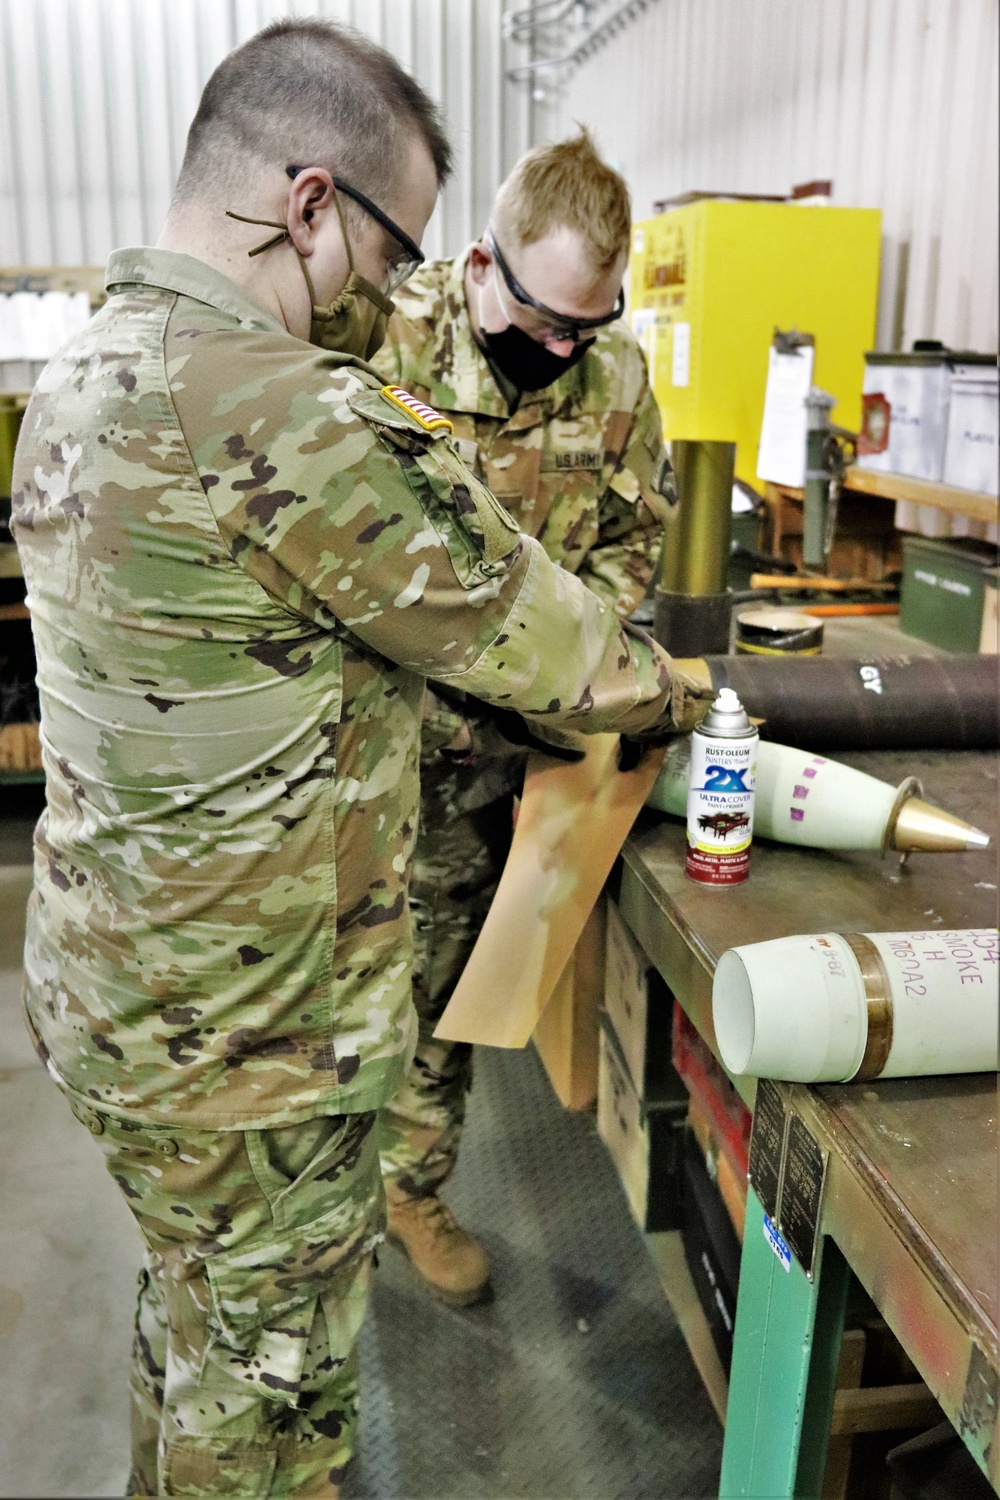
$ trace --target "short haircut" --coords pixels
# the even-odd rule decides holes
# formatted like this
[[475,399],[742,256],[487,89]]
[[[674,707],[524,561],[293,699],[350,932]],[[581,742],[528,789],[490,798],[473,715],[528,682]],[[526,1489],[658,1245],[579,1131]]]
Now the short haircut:
[[522,247],[538,241],[554,228],[567,226],[582,236],[596,270],[609,272],[630,247],[631,198],[622,176],[602,160],[586,127],[580,126],[576,137],[535,148],[522,157],[501,186],[493,207],[491,220],[501,249]]
[[381,204],[392,200],[407,168],[405,146],[415,135],[424,142],[433,160],[440,186],[451,172],[452,154],[437,106],[390,54],[353,29],[317,18],[277,20],[224,58],[208,80],[190,130],[175,193],[176,204],[213,198],[223,207],[243,205],[257,169],[323,165]]

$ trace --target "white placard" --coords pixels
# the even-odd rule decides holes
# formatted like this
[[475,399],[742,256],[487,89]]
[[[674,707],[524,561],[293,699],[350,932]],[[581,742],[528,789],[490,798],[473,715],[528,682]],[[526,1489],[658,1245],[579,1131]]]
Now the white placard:
[[2,294],[0,298],[0,361],[20,360],[21,356],[20,322],[17,317],[12,295]]
[[672,384],[676,387],[687,387],[689,383],[690,365],[690,322],[674,322],[673,327],[672,373]]
[[657,314],[655,309],[641,308],[632,310],[630,317],[632,330],[644,353],[651,377],[654,372],[654,362]]
[[781,353],[772,346],[770,350],[765,402],[757,464],[757,475],[759,479],[796,488],[804,488],[805,476],[807,420],[806,398],[812,382],[815,351],[813,346],[806,345],[791,353]]
[[0,296],[0,360],[41,362],[49,359],[68,339],[85,326],[91,315],[89,298],[86,292],[53,291],[44,293],[20,292]]

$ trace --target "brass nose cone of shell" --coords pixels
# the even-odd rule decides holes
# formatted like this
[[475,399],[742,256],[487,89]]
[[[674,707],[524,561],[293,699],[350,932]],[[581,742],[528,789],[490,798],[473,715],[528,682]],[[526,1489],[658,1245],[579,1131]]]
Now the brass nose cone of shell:
[[987,849],[990,845],[990,836],[972,825],[917,797],[912,797],[905,801],[899,811],[891,837],[891,847],[901,852],[914,851],[956,852]]

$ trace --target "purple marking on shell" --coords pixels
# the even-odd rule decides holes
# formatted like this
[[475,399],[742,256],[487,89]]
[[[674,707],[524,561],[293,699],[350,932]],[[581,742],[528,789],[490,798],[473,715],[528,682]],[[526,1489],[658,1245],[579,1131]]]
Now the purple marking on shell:
[[817,771],[813,768],[804,768],[802,773],[805,778],[815,778]]
[[796,785],[793,791],[793,797],[800,800],[805,799],[809,793],[810,788],[800,785]]
[[792,808],[790,811],[791,820],[799,822],[804,820],[804,809],[798,808]]

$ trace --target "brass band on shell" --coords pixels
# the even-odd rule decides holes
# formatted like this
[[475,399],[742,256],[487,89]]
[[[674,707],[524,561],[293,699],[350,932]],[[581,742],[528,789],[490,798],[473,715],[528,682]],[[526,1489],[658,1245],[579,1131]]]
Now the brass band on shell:
[[856,933],[841,933],[842,937],[854,954],[860,969],[865,989],[868,1027],[866,1044],[862,1061],[853,1081],[868,1081],[878,1077],[886,1066],[891,1048],[893,1031],[893,1006],[889,980],[880,954],[872,941],[866,936]]

